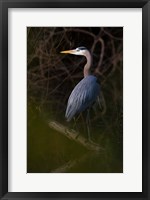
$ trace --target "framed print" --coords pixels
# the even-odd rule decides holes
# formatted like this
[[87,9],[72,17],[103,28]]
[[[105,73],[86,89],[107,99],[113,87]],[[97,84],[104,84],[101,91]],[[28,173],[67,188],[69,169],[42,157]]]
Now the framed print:
[[35,199],[68,198],[72,199],[89,198],[109,199],[113,198],[126,199],[150,199],[148,187],[150,179],[149,174],[149,117],[149,52],[149,17],[150,5],[149,1],[134,1],[128,2],[124,0],[110,2],[106,1],[59,1],[23,0],[17,1],[13,0],[9,1],[1,1],[1,57],[1,85],[0,94],[1,100],[0,104],[1,150],[0,162],[1,172],[1,183],[0,198],[5,199]]

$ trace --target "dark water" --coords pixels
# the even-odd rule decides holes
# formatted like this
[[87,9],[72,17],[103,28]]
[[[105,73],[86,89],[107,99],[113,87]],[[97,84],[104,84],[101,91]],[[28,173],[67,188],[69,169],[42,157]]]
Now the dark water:
[[[93,125],[91,130],[93,138],[95,142],[102,146],[104,150],[98,153],[99,152],[88,151],[82,146],[73,141],[70,140],[61,134],[56,131],[52,130],[48,125],[48,123],[36,106],[30,105],[28,108],[28,122],[27,145],[27,173],[48,173],[58,171],[56,172],[77,173],[123,173],[123,150],[122,133],[117,130],[116,127],[107,128],[107,124],[101,125],[102,123],[100,121]],[[86,137],[84,130],[79,128],[80,133]],[[64,171],[58,170],[65,166],[65,170]],[[66,167],[69,165],[69,168]],[[102,126],[106,126],[105,128]]]

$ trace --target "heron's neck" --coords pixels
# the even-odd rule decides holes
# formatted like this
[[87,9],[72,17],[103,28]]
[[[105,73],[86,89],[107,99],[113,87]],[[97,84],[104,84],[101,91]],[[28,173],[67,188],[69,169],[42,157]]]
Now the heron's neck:
[[90,53],[91,52],[86,52],[85,56],[87,60],[87,62],[85,66],[84,67],[84,77],[88,76],[89,74],[90,76],[90,69],[92,62],[92,57]]

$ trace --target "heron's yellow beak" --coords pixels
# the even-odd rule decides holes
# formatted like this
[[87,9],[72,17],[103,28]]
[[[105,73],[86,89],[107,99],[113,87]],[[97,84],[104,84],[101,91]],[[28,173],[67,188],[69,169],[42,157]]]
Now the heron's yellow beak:
[[75,54],[76,52],[75,48],[74,50],[68,50],[62,51],[59,53],[70,54]]

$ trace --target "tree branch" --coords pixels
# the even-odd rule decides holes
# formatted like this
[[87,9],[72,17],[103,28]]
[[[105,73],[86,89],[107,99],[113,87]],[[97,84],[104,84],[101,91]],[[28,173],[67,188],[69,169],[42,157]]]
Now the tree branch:
[[93,142],[88,141],[88,140],[74,130],[70,129],[69,129],[63,125],[55,121],[49,121],[48,123],[49,127],[57,131],[65,136],[69,139],[76,142],[81,145],[85,147],[86,149],[94,151],[98,151],[105,150],[100,146],[98,146],[100,145]]

